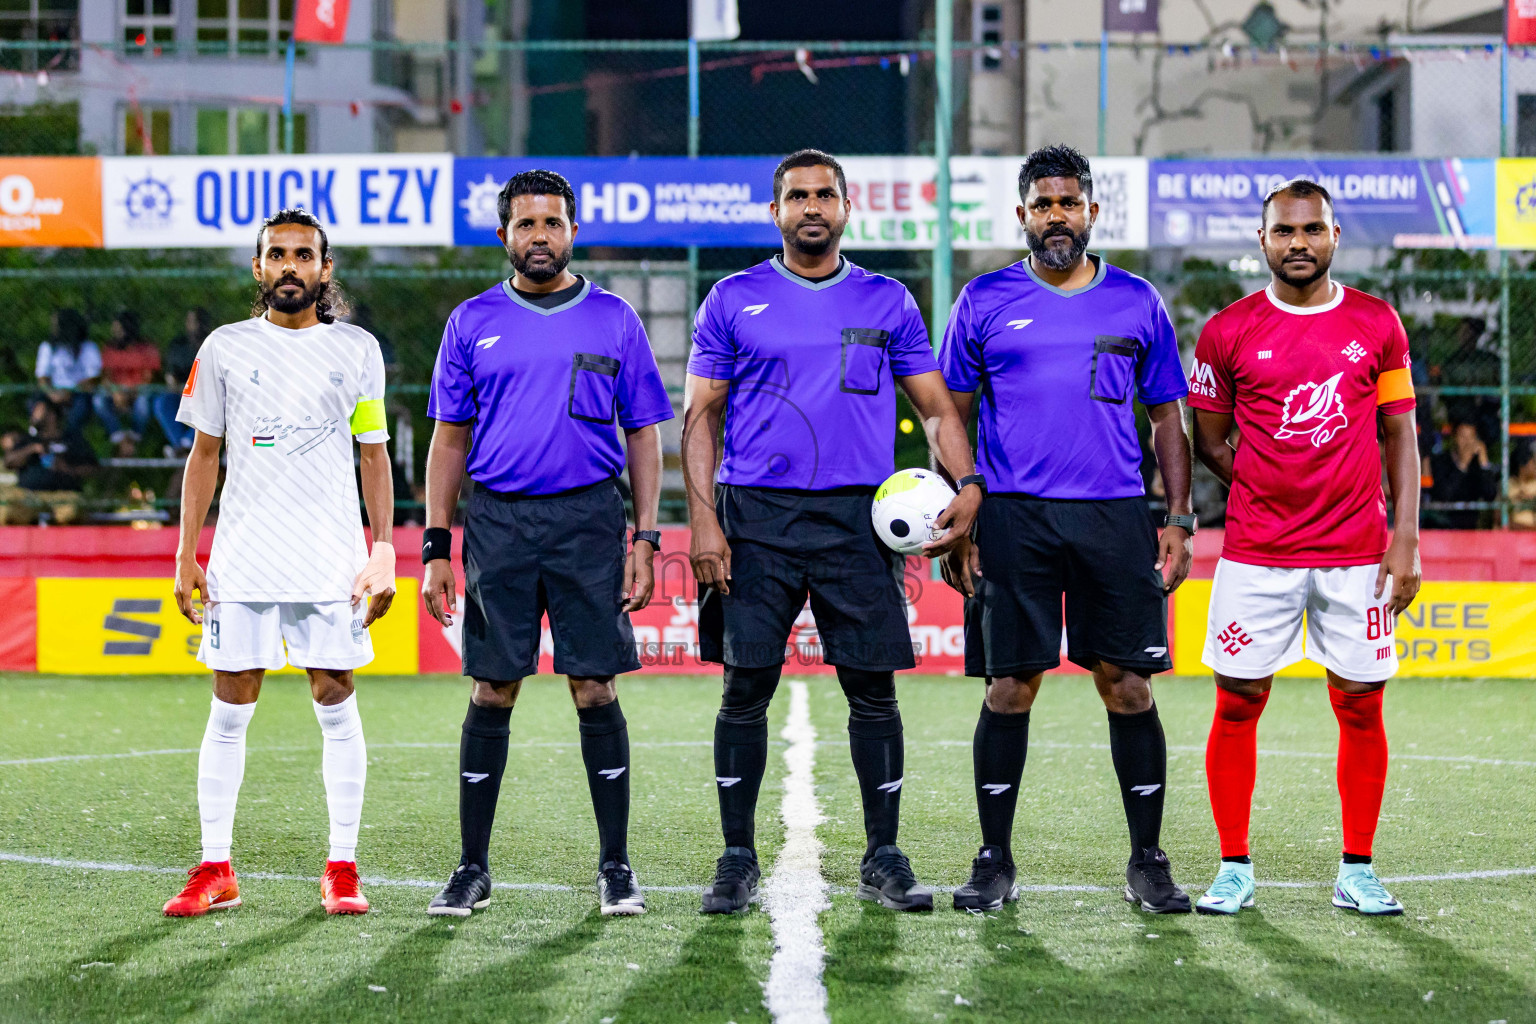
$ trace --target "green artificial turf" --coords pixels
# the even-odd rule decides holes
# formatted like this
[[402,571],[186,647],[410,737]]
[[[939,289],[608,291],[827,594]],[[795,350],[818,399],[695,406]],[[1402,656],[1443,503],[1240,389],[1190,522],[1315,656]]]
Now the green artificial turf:
[[[466,920],[426,918],[423,907],[457,860],[456,747],[468,689],[445,677],[364,679],[359,690],[371,761],[359,860],[367,891],[375,909],[363,918],[327,918],[317,904],[327,827],[316,724],[302,680],[273,679],[254,718],[234,838],[245,906],[196,920],[165,920],[158,911],[199,853],[194,771],[209,698],[203,678],[110,680],[0,676],[0,763],[0,787],[0,854],[136,868],[129,871],[0,860],[0,1021],[450,1021],[583,1022],[760,1021],[774,937],[761,909],[730,920],[697,915],[697,894],[720,851],[710,743],[718,678],[631,679],[620,684],[633,747],[631,856],[644,886],[691,889],[649,892],[647,916],[604,920],[594,912],[595,837],[570,701],[560,680],[530,680],[512,720],[513,740],[491,854],[496,881],[544,888],[497,889],[490,910]],[[1280,682],[1262,720],[1253,834],[1258,878],[1309,885],[1260,889],[1258,906],[1235,919],[1147,917],[1120,900],[1127,843],[1101,704],[1083,677],[1051,677],[1036,704],[1015,840],[1021,884],[1086,890],[1032,892],[994,915],[956,914],[942,895],[934,915],[895,915],[852,898],[864,838],[840,692],[831,677],[809,677],[824,874],[834,893],[822,918],[829,1013],[834,1021],[1536,1021],[1536,875],[1393,883],[1408,912],[1402,919],[1365,920],[1329,905],[1340,834],[1332,764],[1337,730],[1321,683]],[[1530,681],[1406,682],[1393,684],[1386,705],[1394,756],[1376,851],[1383,877],[1536,868],[1536,708]],[[899,687],[908,740],[902,842],[922,880],[949,887],[964,881],[977,841],[968,746],[981,696],[975,681],[912,676]],[[1180,882],[1199,890],[1215,874],[1216,846],[1203,784],[1203,744],[1213,701],[1209,680],[1160,679],[1156,688],[1171,751],[1165,844]],[[766,876],[779,849],[785,692],[773,707],[769,771],[759,809],[759,844]]]

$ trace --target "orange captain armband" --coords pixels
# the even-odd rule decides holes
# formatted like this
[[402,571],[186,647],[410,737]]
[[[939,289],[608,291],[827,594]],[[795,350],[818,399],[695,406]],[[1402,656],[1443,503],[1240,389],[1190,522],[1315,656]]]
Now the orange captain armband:
[[1377,406],[1383,406],[1393,402],[1415,398],[1410,368],[1404,367],[1385,371],[1378,376]]

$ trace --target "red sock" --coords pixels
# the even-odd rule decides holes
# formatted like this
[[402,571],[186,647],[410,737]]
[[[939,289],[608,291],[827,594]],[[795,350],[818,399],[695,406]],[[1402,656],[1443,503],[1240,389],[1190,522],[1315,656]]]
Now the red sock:
[[1384,688],[1363,694],[1347,694],[1330,686],[1328,692],[1340,729],[1337,768],[1337,780],[1342,804],[1343,850],[1345,854],[1370,857],[1382,803],[1388,762],[1388,746],[1382,715]]
[[1252,798],[1256,774],[1256,731],[1259,718],[1268,700],[1268,691],[1255,697],[1239,694],[1218,687],[1215,713],[1207,744],[1205,764],[1211,805],[1219,836],[1222,857],[1240,857],[1249,855],[1249,830]]

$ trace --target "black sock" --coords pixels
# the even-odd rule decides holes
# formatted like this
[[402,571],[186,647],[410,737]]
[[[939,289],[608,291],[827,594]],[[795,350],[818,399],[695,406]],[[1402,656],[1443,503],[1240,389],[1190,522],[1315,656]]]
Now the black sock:
[[1252,861],[1250,855],[1244,855],[1240,856],[1225,856],[1220,859],[1225,863],[1235,863],[1251,865]]
[[1007,860],[1012,861],[1011,840],[1018,792],[1026,760],[1028,741],[1029,711],[1011,714],[994,712],[983,704],[973,740],[974,779],[983,845],[1001,847]]
[[1369,864],[1373,861],[1370,855],[1362,855],[1342,853],[1342,862],[1348,864]]
[[1132,846],[1132,858],[1139,858],[1143,850],[1159,846],[1166,784],[1166,742],[1155,704],[1144,712],[1126,714],[1108,711],[1111,754],[1119,782]]
[[512,708],[481,707],[471,702],[461,732],[459,792],[459,810],[462,848],[461,864],[474,864],[489,871],[488,848],[499,792],[508,754],[509,723]]
[[896,844],[899,825],[901,788],[904,778],[904,743],[902,722],[894,693],[894,675],[890,672],[875,672],[837,667],[839,680],[849,701],[850,712],[848,723],[851,757],[860,786],[867,843],[866,855],[879,847]]
[[768,730],[766,722],[745,724],[725,721],[717,718],[714,741],[714,762],[723,836],[726,846],[746,847],[755,850],[755,810],[767,760]]
[[590,792],[599,835],[600,853],[599,864],[615,861],[627,864],[627,828],[630,799],[628,725],[617,699],[606,704],[577,709],[582,754],[587,773]]
[[767,710],[780,679],[783,665],[749,668],[727,665],[724,670],[722,706],[717,717],[714,740],[714,763],[724,845],[755,849],[755,810],[766,765],[768,739]]

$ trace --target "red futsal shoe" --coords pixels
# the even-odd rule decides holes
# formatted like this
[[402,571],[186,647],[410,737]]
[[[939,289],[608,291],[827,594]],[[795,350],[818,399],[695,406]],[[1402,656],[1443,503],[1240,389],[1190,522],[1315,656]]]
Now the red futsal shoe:
[[328,860],[321,882],[322,902],[328,914],[363,914],[368,912],[369,904],[361,891],[355,862],[334,861]]
[[205,861],[188,871],[189,880],[181,892],[164,905],[163,912],[166,916],[179,917],[201,916],[209,911],[232,908],[241,904],[237,880],[229,861],[215,863]]

